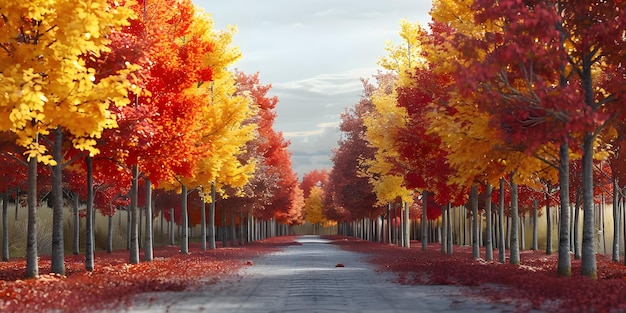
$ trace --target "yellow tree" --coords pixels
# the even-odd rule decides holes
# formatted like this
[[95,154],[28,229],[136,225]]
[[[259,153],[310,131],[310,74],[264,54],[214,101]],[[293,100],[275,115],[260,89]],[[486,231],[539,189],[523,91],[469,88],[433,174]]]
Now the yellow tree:
[[[204,153],[197,162],[191,176],[178,176],[174,182],[169,182],[165,188],[179,188],[185,200],[188,189],[198,188],[203,198],[203,203],[211,201],[210,221],[214,221],[214,205],[216,194],[223,196],[233,196],[237,194],[226,195],[226,189],[241,188],[246,184],[254,171],[254,160],[241,160],[240,156],[245,152],[247,142],[254,138],[256,125],[248,121],[256,113],[256,109],[250,98],[245,95],[237,95],[235,75],[227,69],[241,57],[240,50],[232,46],[232,34],[236,31],[233,27],[225,31],[214,31],[212,17],[198,9],[197,10],[189,37],[200,37],[211,43],[212,50],[202,56],[204,65],[212,69],[212,81],[200,82],[189,90],[205,100],[195,127],[200,139],[197,145],[203,147]],[[215,248],[214,235],[214,223],[209,223],[210,248]],[[186,238],[183,238],[181,253],[187,253]],[[186,208],[182,207],[182,214],[186,217]],[[203,213],[202,220],[203,226],[206,220]],[[210,191],[212,196],[207,196]],[[202,233],[206,232],[205,226]]]
[[323,213],[323,189],[319,186],[313,186],[310,191],[309,197],[306,198],[304,202],[305,220],[315,226],[317,232],[319,233],[319,226],[328,223],[328,220]]
[[[36,175],[36,160],[54,166],[53,183],[53,197],[55,201],[53,219],[53,251],[51,272],[64,274],[62,223],[61,150],[63,130],[71,134],[74,147],[88,151],[92,156],[99,151],[94,148],[95,139],[99,137],[104,129],[116,127],[115,115],[108,109],[110,105],[122,106],[128,103],[126,96],[130,85],[126,80],[127,70],[105,75],[86,65],[88,60],[98,58],[102,53],[107,52],[108,36],[114,29],[127,25],[133,13],[124,3],[96,0],[87,2],[67,0],[45,1],[4,1],[0,10],[0,69],[0,93],[4,99],[0,102],[0,130],[13,132],[18,136],[17,143],[26,148],[26,155],[30,162],[29,174]],[[35,231],[35,191],[29,189],[29,245],[26,276],[33,277],[38,275],[36,256]],[[39,135],[49,135],[54,130],[54,156],[50,155],[45,145],[40,142]],[[30,181],[35,181],[36,177],[30,177]]]

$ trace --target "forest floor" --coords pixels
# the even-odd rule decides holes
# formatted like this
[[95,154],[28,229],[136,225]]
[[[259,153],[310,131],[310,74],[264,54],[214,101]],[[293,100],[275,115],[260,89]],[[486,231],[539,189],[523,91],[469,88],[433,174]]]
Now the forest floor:
[[[159,247],[154,250],[154,261],[128,265],[129,252],[125,250],[95,253],[95,271],[85,271],[84,255],[66,255],[66,276],[48,274],[50,267],[50,257],[42,256],[39,260],[39,279],[23,279],[26,259],[17,259],[0,263],[0,312],[70,312],[112,308],[126,305],[132,296],[139,293],[155,291],[177,291],[194,289],[204,284],[217,282],[225,276],[236,275],[242,267],[252,265],[256,257],[279,250],[288,245],[297,244],[292,236],[272,238],[236,247],[202,251],[197,243],[190,244],[190,254],[181,255],[177,246]],[[472,259],[472,248],[455,246],[453,255],[440,254],[440,244],[429,244],[427,251],[422,251],[420,242],[412,242],[412,249],[403,248],[388,244],[376,243],[345,237],[331,236],[326,238],[331,239],[342,248],[368,255],[368,261],[375,265],[378,270],[398,273],[398,283],[406,284],[471,286],[467,291],[474,296],[486,297],[495,302],[515,304],[526,303],[525,307],[518,307],[518,311],[523,312],[535,310],[555,312],[626,312],[626,265],[611,262],[610,256],[597,255],[598,280],[580,276],[580,260],[572,260],[572,277],[566,278],[556,276],[557,254],[547,255],[542,251],[521,251],[521,266]],[[486,256],[483,248],[480,256]],[[493,256],[497,260],[497,250]]]
[[572,277],[559,277],[557,273],[557,253],[546,255],[545,251],[524,250],[520,252],[521,266],[498,263],[498,252],[494,251],[493,257],[496,261],[485,261],[485,249],[481,248],[481,259],[472,259],[472,246],[454,246],[453,255],[441,255],[441,245],[437,243],[428,244],[427,251],[422,251],[421,242],[412,240],[410,249],[399,247],[394,245],[377,243],[339,236],[332,236],[324,238],[335,239],[335,243],[347,250],[369,254],[368,262],[373,264],[381,271],[389,271],[397,273],[399,283],[413,285],[447,285],[470,286],[469,292],[475,296],[487,297],[494,302],[514,304],[521,313],[536,310],[550,312],[626,312],[626,264],[613,262],[610,256],[597,254],[598,279],[594,280],[580,275],[581,260],[575,260],[572,254]]

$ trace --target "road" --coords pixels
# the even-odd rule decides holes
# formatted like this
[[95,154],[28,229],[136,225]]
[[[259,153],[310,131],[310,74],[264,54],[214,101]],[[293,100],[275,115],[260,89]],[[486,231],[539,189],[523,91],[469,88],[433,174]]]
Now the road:
[[463,287],[455,286],[410,286],[393,283],[394,274],[375,271],[373,267],[365,262],[363,255],[353,252],[345,251],[327,241],[316,236],[302,236],[297,238],[301,245],[288,246],[284,250],[255,259],[254,264],[243,269],[239,278],[208,285],[200,291],[146,293],[135,296],[131,305],[126,312],[146,313],[169,312],[175,313],[194,312],[244,312],[248,313],[289,312],[391,312],[515,312],[516,308],[500,304],[494,304],[480,299],[463,296]]

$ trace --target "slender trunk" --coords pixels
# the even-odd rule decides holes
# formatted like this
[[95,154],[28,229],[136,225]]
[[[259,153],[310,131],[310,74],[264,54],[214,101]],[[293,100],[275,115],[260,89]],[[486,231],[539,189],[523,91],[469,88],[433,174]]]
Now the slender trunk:
[[64,250],[63,225],[63,196],[62,175],[63,159],[62,144],[63,136],[61,126],[57,126],[54,132],[53,153],[53,157],[57,164],[52,169],[52,176],[51,193],[53,201],[52,236],[51,272],[60,275],[65,275]]
[[209,245],[209,249],[213,250],[216,249],[215,232],[215,213],[216,193],[215,184],[211,182],[211,201],[209,209],[209,218],[208,229]]
[[113,216],[111,215],[108,216],[107,235],[107,245],[106,252],[108,253],[112,253],[113,249]]
[[139,220],[138,199],[138,165],[132,165],[132,181],[130,193],[130,199],[131,201],[129,210],[130,214],[130,226],[129,224],[130,232],[130,264],[138,264],[140,260],[139,259],[139,241],[138,236],[139,228],[138,224]]
[[593,199],[593,147],[594,137],[588,133],[584,135],[583,144],[582,170],[583,202],[583,234],[582,247],[581,270],[581,275],[590,277],[596,280],[597,276],[597,272],[595,250],[595,231],[594,222]]
[[[37,161],[34,157],[29,160],[28,171],[28,187],[27,194],[28,216],[27,244],[26,259],[26,267],[25,278],[38,278],[38,262],[37,239],[37,222],[36,218],[37,210]],[[16,195],[16,202],[20,202],[19,201]]]
[[126,249],[129,250],[130,250],[131,244],[131,226],[130,228],[131,222],[131,216],[130,207],[126,207],[126,214],[127,212],[126,219],[126,241],[127,241],[126,245]]
[[421,224],[422,230],[421,236],[422,242],[422,250],[425,251],[427,250],[428,238],[427,212],[427,198],[428,192],[424,190],[422,193],[422,220]]
[[160,238],[163,239],[164,237],[164,209],[161,207],[159,211],[160,213],[160,228],[159,226],[160,232]]
[[452,233],[451,212],[451,206],[449,202],[447,205],[446,213],[447,219],[446,217],[447,223],[447,249],[446,249],[448,254],[451,255],[453,254],[453,242]]
[[480,259],[480,252],[478,230],[479,226],[478,219],[479,221],[478,210],[478,185],[472,185],[470,193],[470,197],[472,213],[472,222],[471,226],[472,240],[472,254],[474,259]]
[[86,242],[85,255],[85,269],[88,271],[94,271],[94,223],[93,218],[94,206],[93,183],[93,172],[92,159],[89,155],[85,159],[87,170],[87,194],[86,217],[86,231],[85,238]]
[[486,261],[493,261],[493,253],[492,232],[493,228],[492,215],[492,203],[491,199],[492,193],[492,187],[490,183],[486,184],[485,194],[486,200],[485,204],[486,224],[486,233],[485,235],[486,239],[485,243],[486,257]]
[[546,194],[546,203],[545,207],[546,211],[546,225],[547,223],[546,230],[546,253],[547,255],[551,255],[553,253],[552,248],[552,225],[550,207],[550,191],[551,187],[549,185]]
[[141,207],[139,205],[137,209],[139,213],[138,214],[139,219],[138,222],[138,244],[140,249],[141,249],[143,245],[142,236],[143,218],[144,213],[143,212],[141,212],[145,210]]
[[559,246],[557,266],[557,272],[559,276],[571,276],[571,261],[569,241],[569,219],[569,205],[570,201],[569,194],[569,149],[567,140],[564,140],[560,147],[559,180],[560,189],[559,193],[560,201],[560,216],[559,239]]
[[580,190],[577,190],[575,206],[574,223],[574,257],[577,261],[581,258],[580,243],[580,218]]
[[[624,197],[624,195],[622,191],[620,191],[621,197],[620,206],[622,214],[622,227],[624,239],[625,243],[626,243],[626,197]],[[624,255],[624,263],[626,266],[626,246],[625,244]]]
[[73,254],[77,256],[80,252],[80,228],[79,205],[79,198],[78,193],[73,193],[73,249]]
[[391,205],[392,204],[388,203],[387,208],[387,220],[386,234],[386,238],[385,243],[391,243],[392,234],[391,229],[392,229],[391,224]]
[[442,223],[442,232],[441,249],[441,253],[443,254],[447,254],[447,231],[446,206],[442,206],[442,217],[441,215]]
[[170,241],[170,245],[173,246],[175,245],[175,218],[174,216],[175,212],[173,208],[171,208],[169,209],[170,215],[169,236]]
[[404,208],[404,245],[406,248],[410,248],[410,224],[409,207],[409,203],[405,201]]
[[152,185],[150,179],[146,178],[145,179],[146,194],[145,205],[145,215],[146,213],[145,222],[144,247],[144,261],[151,262],[153,259],[153,240],[152,209]]
[[201,194],[200,212],[201,214],[201,250],[206,252],[207,248],[207,229],[206,214],[205,191],[203,187]]
[[[244,216],[243,212],[240,212],[239,215],[239,232],[240,234],[238,238],[238,243],[239,245],[243,245],[244,243],[245,234],[244,233]],[[318,226],[319,228],[319,223]]]
[[188,247],[188,223],[187,200],[187,186],[182,185],[182,190],[181,194],[182,198],[181,215],[181,230],[180,247],[181,245],[180,254],[189,254]]
[[9,261],[10,257],[9,250],[8,224],[8,205],[9,193],[5,192],[2,196],[2,239],[3,237],[2,246],[2,261]]
[[231,247],[234,247],[235,246],[236,238],[235,226],[236,222],[235,219],[235,214],[234,209],[233,207],[230,211],[230,241]]
[[519,221],[518,198],[518,187],[513,175],[511,175],[511,235],[510,258],[510,264],[519,265],[520,263],[519,238]]
[[221,217],[220,234],[222,243],[222,247],[227,247],[227,227],[226,210],[225,206],[222,206],[221,211]]
[[19,188],[20,187],[16,188],[15,199],[15,205],[14,210],[15,208],[15,216],[14,214],[15,221],[18,221],[18,214],[19,206],[20,200],[19,202],[20,190]]
[[535,199],[533,202],[533,209],[532,228],[533,226],[532,235],[532,250],[534,251],[538,250],[538,200]]
[[526,250],[526,218],[523,214],[521,217],[520,215],[520,228],[519,226],[520,234],[520,249],[521,251]]

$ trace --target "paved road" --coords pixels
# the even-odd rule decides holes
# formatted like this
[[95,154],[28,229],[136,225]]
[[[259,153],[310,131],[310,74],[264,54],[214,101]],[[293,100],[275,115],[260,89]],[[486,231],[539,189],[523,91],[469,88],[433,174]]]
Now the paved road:
[[[177,313],[190,312],[244,312],[248,313],[289,312],[437,312],[514,312],[515,308],[492,304],[482,300],[460,297],[462,287],[448,286],[409,286],[392,283],[394,274],[377,272],[363,260],[363,256],[357,253],[345,251],[316,236],[304,236],[297,239],[302,245],[289,246],[282,251],[261,257],[254,261],[254,265],[246,267],[242,272],[243,278],[206,286],[202,291],[186,292],[166,292],[141,294],[134,298],[133,303],[127,312],[142,312],[146,313],[167,312]],[[339,263],[345,267],[335,267]]]

